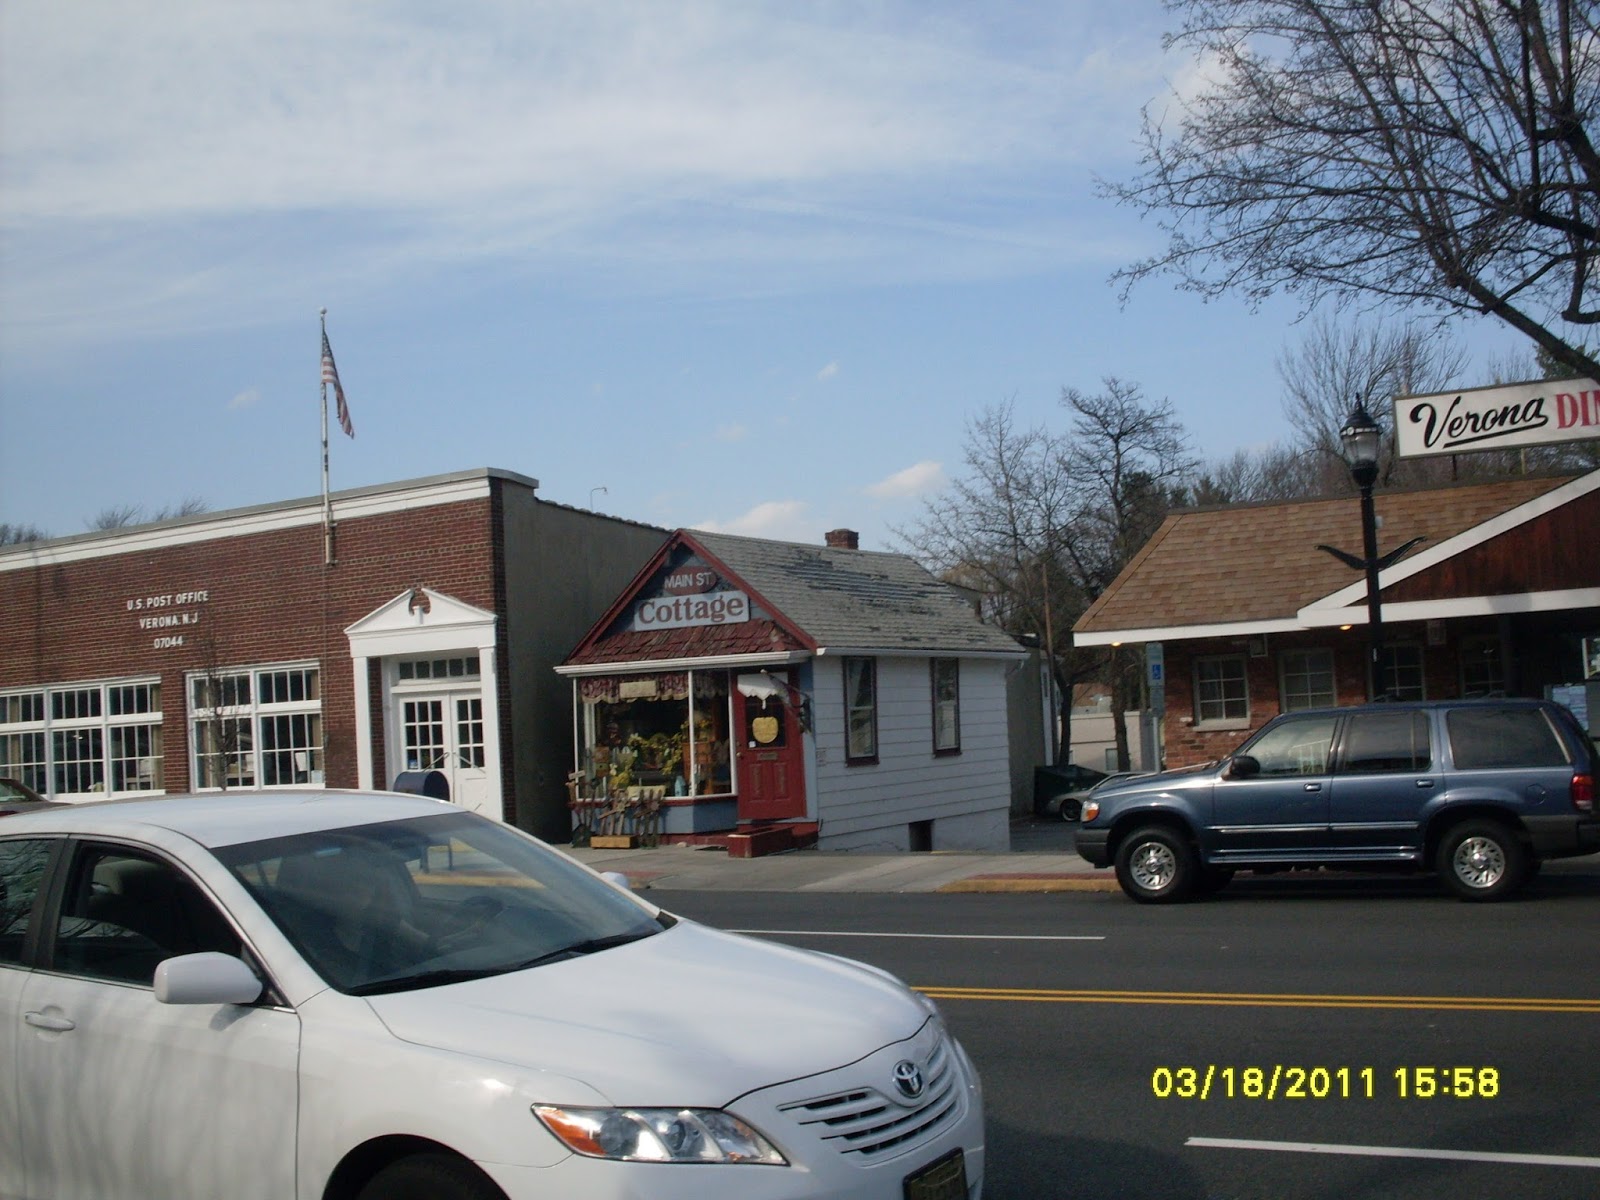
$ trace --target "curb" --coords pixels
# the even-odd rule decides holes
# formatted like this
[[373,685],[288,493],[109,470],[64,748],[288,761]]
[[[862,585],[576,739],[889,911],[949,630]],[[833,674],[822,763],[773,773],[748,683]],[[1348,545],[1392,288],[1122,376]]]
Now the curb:
[[934,890],[939,893],[1009,893],[1118,892],[1119,886],[1114,878],[1079,876],[1002,875],[998,876],[975,876],[945,884]]

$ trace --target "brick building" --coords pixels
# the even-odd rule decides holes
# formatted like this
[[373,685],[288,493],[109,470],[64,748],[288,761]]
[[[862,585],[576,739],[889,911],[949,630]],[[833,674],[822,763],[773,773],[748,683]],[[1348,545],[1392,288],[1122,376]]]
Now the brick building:
[[[1175,511],[1074,627],[1076,645],[1161,646],[1165,761],[1171,768],[1217,759],[1282,710],[1366,701],[1368,638],[1365,580],[1318,546],[1360,547],[1361,530],[1355,497]],[[1552,696],[1569,704],[1592,731],[1600,722],[1600,471],[1574,477],[1518,477],[1449,487],[1376,494],[1381,552],[1419,536],[1426,540],[1379,576],[1383,623],[1382,690],[1394,699],[1443,699],[1475,695]]]
[[666,536],[658,528],[540,501],[536,481],[504,470],[482,469],[333,494],[332,562],[327,562],[321,497],[183,518],[150,525],[0,548],[0,770],[57,799],[280,786],[388,787],[405,771],[438,771],[457,802],[550,837],[567,835],[565,775],[570,768],[570,692],[552,670]]

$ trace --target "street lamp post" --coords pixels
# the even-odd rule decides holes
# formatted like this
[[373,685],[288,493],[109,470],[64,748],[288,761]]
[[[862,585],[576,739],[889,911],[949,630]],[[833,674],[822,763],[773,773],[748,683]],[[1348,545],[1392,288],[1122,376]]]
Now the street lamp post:
[[1378,552],[1377,527],[1373,491],[1378,472],[1382,430],[1367,411],[1364,402],[1358,399],[1340,434],[1352,478],[1360,490],[1363,555],[1359,558],[1327,545],[1317,546],[1354,569],[1364,572],[1366,581],[1369,636],[1367,679],[1369,698],[1377,699],[1388,690],[1382,687],[1382,654],[1383,640],[1379,573],[1426,539],[1415,537],[1381,557]]

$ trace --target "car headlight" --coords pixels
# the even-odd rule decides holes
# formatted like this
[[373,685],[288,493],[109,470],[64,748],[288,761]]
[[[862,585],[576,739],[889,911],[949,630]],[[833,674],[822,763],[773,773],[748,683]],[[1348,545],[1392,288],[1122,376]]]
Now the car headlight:
[[751,1126],[724,1111],[710,1109],[588,1108],[535,1105],[532,1110],[545,1127],[571,1150],[583,1156],[622,1161],[788,1165],[782,1154]]
[[1095,820],[1100,812],[1100,802],[1096,800],[1085,800],[1082,805],[1080,816],[1080,822],[1086,824]]

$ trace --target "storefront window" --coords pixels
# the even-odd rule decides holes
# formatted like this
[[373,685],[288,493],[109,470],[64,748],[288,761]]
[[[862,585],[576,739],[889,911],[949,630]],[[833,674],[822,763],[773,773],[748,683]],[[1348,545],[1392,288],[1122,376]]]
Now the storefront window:
[[51,688],[0,696],[0,774],[17,778],[36,791],[59,797],[88,797],[164,790],[160,684],[152,680]]
[[583,783],[592,797],[615,796],[635,787],[661,787],[667,796],[726,794],[733,790],[729,744],[730,709],[727,671],[707,671],[585,678],[579,683],[584,725]]
[[222,672],[210,672],[190,677],[192,777],[198,789],[211,789],[322,785],[324,780],[320,669],[309,664]]

